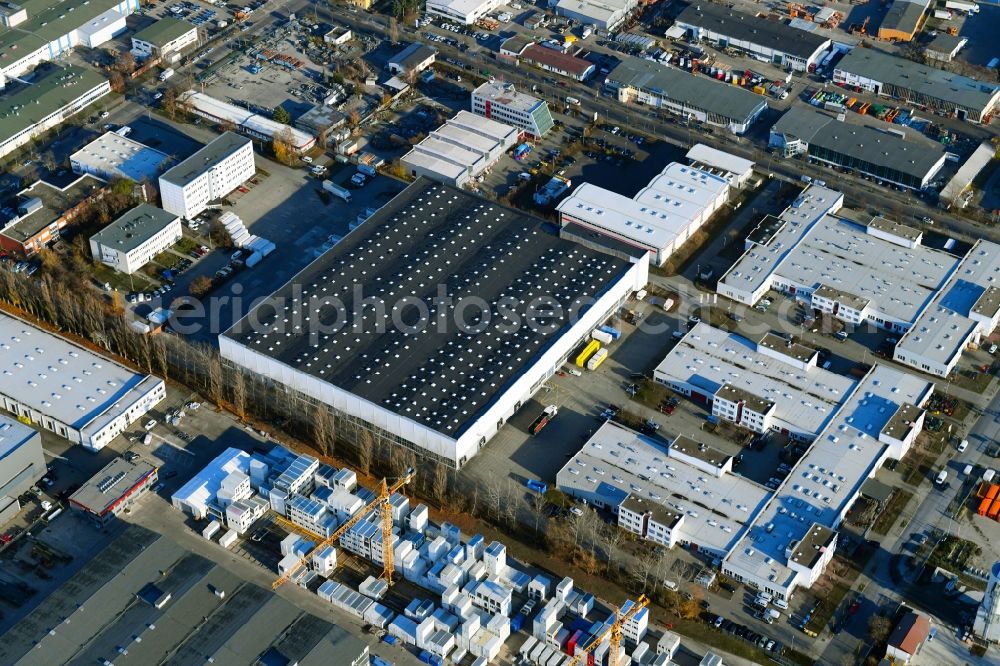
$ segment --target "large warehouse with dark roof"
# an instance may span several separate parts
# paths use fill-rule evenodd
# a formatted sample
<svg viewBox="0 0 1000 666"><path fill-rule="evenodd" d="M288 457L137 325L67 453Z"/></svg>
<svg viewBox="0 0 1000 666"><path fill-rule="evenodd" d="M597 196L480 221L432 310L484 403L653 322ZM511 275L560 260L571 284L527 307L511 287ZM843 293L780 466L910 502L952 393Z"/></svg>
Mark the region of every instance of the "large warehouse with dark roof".
<svg viewBox="0 0 1000 666"><path fill-rule="evenodd" d="M806 71L810 65L815 64L821 55L831 47L832 39L767 19L731 10L720 5L705 2L698 5L690 5L677 16L676 25L682 28L695 40L705 40L725 47L743 50L752 56L791 70Z"/></svg>
<svg viewBox="0 0 1000 666"><path fill-rule="evenodd" d="M945 150L941 145L913 134L906 139L872 127L840 121L825 113L815 111L809 107L792 107L770 129L769 146L782 149L786 155L808 152L810 159L845 168L874 177L879 180L912 189L924 189L936 176L945 163Z"/></svg>
<svg viewBox="0 0 1000 666"><path fill-rule="evenodd" d="M624 260L563 240L541 220L424 178L416 181L330 251L320 257L219 338L222 358L254 375L283 385L306 405L329 405L337 417L341 434L363 430L458 468L469 460L567 359L577 346L647 280L648 258Z"/></svg>
<svg viewBox="0 0 1000 666"><path fill-rule="evenodd" d="M696 121L723 127L736 134L743 134L767 108L766 98L742 88L725 84L708 77L696 75L646 59L624 56L621 61L606 77L605 87L616 91L618 100L623 103L636 102L669 112Z"/></svg>

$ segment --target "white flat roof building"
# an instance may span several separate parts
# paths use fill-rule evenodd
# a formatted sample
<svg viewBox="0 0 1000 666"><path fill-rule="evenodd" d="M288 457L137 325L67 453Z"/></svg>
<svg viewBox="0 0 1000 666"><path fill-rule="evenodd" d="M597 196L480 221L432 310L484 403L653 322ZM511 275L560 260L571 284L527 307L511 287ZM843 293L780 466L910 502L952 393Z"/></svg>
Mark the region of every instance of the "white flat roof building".
<svg viewBox="0 0 1000 666"><path fill-rule="evenodd" d="M728 200L730 186L724 178L678 163L671 163L632 199L590 183L583 183L556 208L560 215L560 224L564 227L571 224L595 231L650 253L652 262L660 266L720 207Z"/></svg>
<svg viewBox="0 0 1000 666"><path fill-rule="evenodd" d="M835 531L860 492L862 485L889 458L901 458L909 449L922 427L925 413L922 408L934 390L933 383L885 365L875 365L857 385L846 401L792 469L771 500L755 518L747 533L724 560L722 570L725 575L784 599L798 586L809 587L814 583L832 556L836 543Z"/></svg>
<svg viewBox="0 0 1000 666"><path fill-rule="evenodd" d="M595 25L598 29L609 31L613 30L630 16L639 4L638 0L558 0L555 6L556 13L575 20L584 25Z"/></svg>
<svg viewBox="0 0 1000 666"><path fill-rule="evenodd" d="M765 487L731 472L732 458L709 448L699 449L697 442L683 436L669 446L611 421L602 425L557 474L557 484L560 490L597 507L611 509L618 514L620 506L634 514L648 513L656 524L638 533L669 547L678 544L695 544L700 548L723 556L731 549L771 495ZM630 520L627 514L620 522Z"/></svg>
<svg viewBox="0 0 1000 666"><path fill-rule="evenodd" d="M182 230L179 216L148 204L143 203L124 214L89 239L93 258L123 273L131 274L139 270L157 255L176 243L182 238Z"/></svg>
<svg viewBox="0 0 1000 666"><path fill-rule="evenodd" d="M172 53L179 53L184 49L198 43L198 28L194 25L183 20L170 16L166 16L134 34L131 39L132 51L138 57L161 56Z"/></svg>
<svg viewBox="0 0 1000 666"><path fill-rule="evenodd" d="M401 159L401 163L412 177L425 176L460 188L476 178L499 160L518 140L519 132L516 128L467 111L460 111L457 115L432 132Z"/></svg>
<svg viewBox="0 0 1000 666"><path fill-rule="evenodd" d="M962 353L969 345L977 344L1000 324L1000 246L992 242L980 240L975 244L931 302L921 313L913 325L901 338L895 349L894 360L933 375L947 377L954 369Z"/></svg>
<svg viewBox="0 0 1000 666"><path fill-rule="evenodd" d="M172 161L168 155L131 139L109 131L70 155L71 168L77 174L90 174L106 180L116 177L127 178L136 182L147 180L153 181Z"/></svg>
<svg viewBox="0 0 1000 666"><path fill-rule="evenodd" d="M243 133L265 141L271 141L279 133L286 135L293 151L300 154L309 150L316 144L316 137L309 133L251 112L241 107L230 104L193 90L188 90L179 96L178 102L188 107L193 113L217 122L232 123Z"/></svg>
<svg viewBox="0 0 1000 666"><path fill-rule="evenodd" d="M490 80L476 88L472 93L471 108L474 113L519 128L531 138L539 139L554 126L554 121L545 101L522 92L517 91L512 83Z"/></svg>
<svg viewBox="0 0 1000 666"><path fill-rule="evenodd" d="M0 407L40 427L53 432L92 451L99 451L131 424L139 420L166 395L163 380L154 376L137 374L113 361L6 314L0 314Z"/></svg>
<svg viewBox="0 0 1000 666"><path fill-rule="evenodd" d="M110 92L110 82L95 70L73 65L64 66L51 64L35 69L30 76L30 82L25 79L19 81L19 85L13 85L0 96L0 156L4 156L50 129L54 128ZM2 42L5 36L20 33L17 30L0 31L0 64L4 54L10 55ZM0 75L0 88L5 83Z"/></svg>
<svg viewBox="0 0 1000 666"><path fill-rule="evenodd" d="M428 14L439 16L466 25L472 25L495 9L505 4L502 0L427 0L425 7Z"/></svg>
<svg viewBox="0 0 1000 666"><path fill-rule="evenodd" d="M813 184L777 218L769 217L748 237L746 251L718 282L718 294L752 306L771 288L811 302L812 307L856 325L866 321L887 330L906 331L953 272L959 260L949 254L923 246L919 230L876 218L865 225L834 214L843 203L843 194Z"/></svg>
<svg viewBox="0 0 1000 666"><path fill-rule="evenodd" d="M171 502L174 508L190 515L196 519L207 518L209 505L215 503L217 495L224 481L235 471L248 475L251 457L249 453L233 448L227 448L194 476L171 496Z"/></svg>
<svg viewBox="0 0 1000 666"><path fill-rule="evenodd" d="M204 210L211 201L223 198L256 173L252 140L232 132L225 132L188 158L159 177L159 186L163 209L176 215L191 219Z"/></svg>
<svg viewBox="0 0 1000 666"><path fill-rule="evenodd" d="M713 414L758 432L773 430L810 442L834 416L855 385L853 380L817 367L817 350L797 344L789 345L785 339L769 333L756 342L700 322L678 342L654 370L654 380L704 404L709 402ZM741 411L753 411L764 416L758 427L741 416ZM736 403L730 415L725 408L729 402Z"/></svg>
<svg viewBox="0 0 1000 666"><path fill-rule="evenodd" d="M15 2L4 3L3 19L0 34L0 88L4 85L6 79L17 77L42 62L60 59L77 46L96 48L127 29L126 17L140 7L140 0L62 0L58 2L51 0L20 0Z"/></svg>
<svg viewBox="0 0 1000 666"><path fill-rule="evenodd" d="M753 173L754 162L704 144L699 143L692 147L685 156L693 166L712 173L716 172L724 178L735 188L741 188L746 185Z"/></svg>

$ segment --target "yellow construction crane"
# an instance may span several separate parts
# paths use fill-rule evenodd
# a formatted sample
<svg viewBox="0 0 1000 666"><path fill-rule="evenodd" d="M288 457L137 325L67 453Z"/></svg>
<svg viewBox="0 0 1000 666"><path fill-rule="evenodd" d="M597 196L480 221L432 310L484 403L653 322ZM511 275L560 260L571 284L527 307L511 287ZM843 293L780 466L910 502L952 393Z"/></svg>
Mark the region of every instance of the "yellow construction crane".
<svg viewBox="0 0 1000 666"><path fill-rule="evenodd" d="M386 479L382 479L377 497L343 523L338 529L327 538L321 541L309 552L287 571L276 579L272 585L272 589L276 589L288 581L299 570L306 565L312 554L321 550L327 546L335 544L347 531L373 510L379 510L381 519L383 558L383 572L381 577L391 586L393 582L394 562L392 544L392 507L390 503L390 497L413 479L416 471L410 467L404 476L395 481L390 488Z"/></svg>
<svg viewBox="0 0 1000 666"><path fill-rule="evenodd" d="M648 606L649 600L645 595L641 595L626 612L622 613L620 608L615 608L615 620L603 631L592 639L585 648L577 648L573 659L569 662L568 666L577 666L584 657L597 649L608 638L610 643L608 666L620 666L620 649L622 638L622 626L633 618L644 608Z"/></svg>

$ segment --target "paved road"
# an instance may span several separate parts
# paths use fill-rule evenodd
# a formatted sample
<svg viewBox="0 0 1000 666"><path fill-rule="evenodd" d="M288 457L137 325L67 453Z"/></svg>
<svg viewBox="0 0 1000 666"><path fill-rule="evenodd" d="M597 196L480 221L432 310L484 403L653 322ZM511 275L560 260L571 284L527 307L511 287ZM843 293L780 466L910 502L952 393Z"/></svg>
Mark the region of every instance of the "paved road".
<svg viewBox="0 0 1000 666"><path fill-rule="evenodd" d="M917 663L958 663L950 660L958 656L967 664L989 664L989 660L972 658L945 621L935 615L936 596L937 590L916 589L910 579L898 584L889 570L894 556L898 553L909 554L904 546L909 542L912 550L911 534L930 534L934 529L963 536L964 521L955 521L946 511L960 484L953 483L945 491L933 486L911 514L904 513L901 519L908 519L905 529L893 529L880 543L881 548L873 558L865 574L859 577L853 589L858 590L863 583L865 604L843 633L834 638L823 653L823 663L836 663L841 655L850 653L866 635L868 618L880 609L891 611L901 602L916 603L920 611L931 615L933 621L939 628L939 644L930 651L939 657L947 655L947 660L934 662L929 656ZM939 465L944 464L954 479L965 465L971 464L983 467L995 466L997 461L985 455L986 443L1000 441L1000 423L996 420L1000 410L1000 395L995 384L987 396L982 396L979 405L990 400L969 431L970 447L960 455L953 449L946 450L939 459ZM997 544L982 544L987 552ZM967 530L964 536L973 537Z"/></svg>

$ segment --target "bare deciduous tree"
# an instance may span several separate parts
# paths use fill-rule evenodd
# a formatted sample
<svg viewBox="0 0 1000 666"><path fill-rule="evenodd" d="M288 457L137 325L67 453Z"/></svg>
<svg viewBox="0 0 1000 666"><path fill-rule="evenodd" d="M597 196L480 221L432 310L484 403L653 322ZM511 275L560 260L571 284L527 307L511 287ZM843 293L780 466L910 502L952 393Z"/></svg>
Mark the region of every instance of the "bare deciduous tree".
<svg viewBox="0 0 1000 666"><path fill-rule="evenodd" d="M448 482L448 471L446 466L439 461L435 461L430 486L431 494L439 506L443 503L447 494Z"/></svg>
<svg viewBox="0 0 1000 666"><path fill-rule="evenodd" d="M367 428L361 428L357 434L355 446L356 462L360 471L364 474L369 474L374 453L375 444L373 435Z"/></svg>
<svg viewBox="0 0 1000 666"><path fill-rule="evenodd" d="M335 418L331 413L327 406L321 404L316 406L313 413L312 432L312 438L317 449L321 453L325 456L330 456L334 452L336 437L336 431Z"/></svg>

